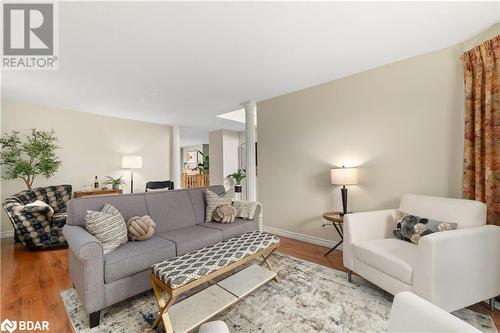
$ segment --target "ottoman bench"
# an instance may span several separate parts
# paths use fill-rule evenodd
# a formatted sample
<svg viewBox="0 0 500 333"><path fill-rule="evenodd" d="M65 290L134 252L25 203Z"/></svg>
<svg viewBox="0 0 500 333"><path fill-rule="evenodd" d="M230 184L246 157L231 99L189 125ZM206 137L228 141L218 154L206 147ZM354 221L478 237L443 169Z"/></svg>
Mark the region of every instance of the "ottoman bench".
<svg viewBox="0 0 500 333"><path fill-rule="evenodd" d="M163 261L152 266L152 272L151 277L154 295L157 301L159 309L159 314L153 324L154 329L162 322L167 333L175 332L167 311L179 295L218 276L259 257L264 260L260 263L267 265L268 270L255 265L245 269L259 275L263 275L255 270L265 270L268 274L264 281L259 282L254 289L273 278L278 283L278 277L268 259L279 246L279 238L273 235L259 231L253 231L181 256ZM191 297L205 293L209 295L208 289L215 287L219 289L213 290L215 297L221 299L227 298L226 306L233 304L251 290L235 286L230 277ZM165 302L162 291L166 292L169 296ZM235 287L231 293L231 285ZM249 280L239 278L236 280ZM232 276L243 273L242 271Z"/></svg>

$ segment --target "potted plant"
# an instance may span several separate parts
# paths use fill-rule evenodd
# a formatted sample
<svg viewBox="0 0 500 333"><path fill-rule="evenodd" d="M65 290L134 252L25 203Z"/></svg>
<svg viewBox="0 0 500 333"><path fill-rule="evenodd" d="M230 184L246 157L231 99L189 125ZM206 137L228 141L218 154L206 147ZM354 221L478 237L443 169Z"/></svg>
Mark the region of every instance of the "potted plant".
<svg viewBox="0 0 500 333"><path fill-rule="evenodd" d="M198 163L196 167L191 170L194 171L198 170L200 173L201 174L205 175L208 174L209 170L209 156L205 156L202 152L198 150L198 152L203 158L203 162L199 163Z"/></svg>
<svg viewBox="0 0 500 333"><path fill-rule="evenodd" d="M123 175L119 176L121 177L115 178L108 176L106 177L106 181L103 183L106 185L111 185L113 190L117 190L120 189L121 186L126 185L126 182L122 179Z"/></svg>
<svg viewBox="0 0 500 333"><path fill-rule="evenodd" d="M245 171L245 169L238 169L237 172L234 173L227 176L228 179L232 179L236 182L235 183L234 187L235 193L241 193L242 191L242 187L241 183L244 178L246 178Z"/></svg>
<svg viewBox="0 0 500 333"><path fill-rule="evenodd" d="M32 128L31 133L24 135L24 142L21 141L19 131L14 131L3 135L0 140L1 148L0 159L0 163L3 167L3 179L16 179L21 178L30 191L34 181L38 175L42 175L48 178L55 174L62 163L56 155L57 143L57 138L54 131L40 131Z"/></svg>

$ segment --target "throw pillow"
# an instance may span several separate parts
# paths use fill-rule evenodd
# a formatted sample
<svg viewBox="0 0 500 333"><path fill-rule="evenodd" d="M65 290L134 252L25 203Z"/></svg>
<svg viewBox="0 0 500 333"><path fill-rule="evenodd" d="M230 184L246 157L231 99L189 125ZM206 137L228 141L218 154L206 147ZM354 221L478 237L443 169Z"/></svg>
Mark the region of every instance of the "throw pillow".
<svg viewBox="0 0 500 333"><path fill-rule="evenodd" d="M215 209L218 205L231 205L233 198L233 193L231 190L224 193L219 196L214 192L207 189L205 193L206 203L206 209L205 222L209 222L213 220L213 213Z"/></svg>
<svg viewBox="0 0 500 333"><path fill-rule="evenodd" d="M443 222L404 213L398 211L397 216L396 214L397 222L396 228L393 232L393 235L397 238L417 244L421 237L435 232L453 230L457 228L457 223L453 223Z"/></svg>
<svg viewBox="0 0 500 333"><path fill-rule="evenodd" d="M255 212L257 207L258 203L253 201L234 201L233 206L236 210L236 217L238 217L251 220L254 219Z"/></svg>
<svg viewBox="0 0 500 333"><path fill-rule="evenodd" d="M49 215L53 215L54 214L54 210L50 205L45 202L41 200L37 200L35 201L25 205L25 207L38 207L42 208L45 207L49 207L47 208L49 211Z"/></svg>
<svg viewBox="0 0 500 333"><path fill-rule="evenodd" d="M140 241L149 239L154 233L154 229L156 225L150 216L146 215L142 217L136 216L129 219L127 223L128 234L128 238L132 241L138 240Z"/></svg>
<svg viewBox="0 0 500 333"><path fill-rule="evenodd" d="M214 211L213 214L213 219L215 222L224 223L230 223L234 222L236 213L236 209L233 206L229 205L218 205Z"/></svg>
<svg viewBox="0 0 500 333"><path fill-rule="evenodd" d="M107 254L113 251L121 245L128 241L127 232L127 226L120 212L114 207L112 205L106 204L101 211L94 211L88 210L85 217L86 225L86 229L102 243L104 254Z"/></svg>

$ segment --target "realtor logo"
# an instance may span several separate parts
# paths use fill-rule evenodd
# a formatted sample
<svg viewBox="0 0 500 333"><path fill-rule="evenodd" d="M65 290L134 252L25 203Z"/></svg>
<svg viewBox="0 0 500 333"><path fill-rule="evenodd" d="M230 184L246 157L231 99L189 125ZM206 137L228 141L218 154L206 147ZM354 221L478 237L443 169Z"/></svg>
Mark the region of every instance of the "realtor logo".
<svg viewBox="0 0 500 333"><path fill-rule="evenodd" d="M17 329L20 331L49 331L49 321L26 321L22 320L18 321L12 321L6 318L0 325L0 331L5 332L13 333Z"/></svg>
<svg viewBox="0 0 500 333"><path fill-rule="evenodd" d="M16 321L10 321L9 319L5 319L0 325L0 330L2 331L6 331L10 333L12 333L16 330L17 326L17 325Z"/></svg>
<svg viewBox="0 0 500 333"><path fill-rule="evenodd" d="M4 4L4 10L3 14L4 20L4 55L53 55L53 36L54 32L53 25L53 4Z"/></svg>
<svg viewBox="0 0 500 333"><path fill-rule="evenodd" d="M42 69L46 70L57 69L57 44L58 40L57 3L3 3L3 54L2 65L3 69Z"/></svg>

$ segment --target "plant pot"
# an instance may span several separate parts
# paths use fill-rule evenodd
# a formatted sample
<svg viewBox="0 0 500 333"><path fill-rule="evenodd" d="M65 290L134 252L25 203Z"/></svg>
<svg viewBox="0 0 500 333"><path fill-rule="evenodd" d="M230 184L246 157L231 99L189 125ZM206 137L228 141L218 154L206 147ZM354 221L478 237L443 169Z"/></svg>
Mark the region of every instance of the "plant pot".
<svg viewBox="0 0 500 333"><path fill-rule="evenodd" d="M120 189L120 185L116 184L113 184L112 187L113 190L119 190Z"/></svg>
<svg viewBox="0 0 500 333"><path fill-rule="evenodd" d="M234 184L234 189L235 193L241 193L242 191L242 185L237 185L239 184L235 185Z"/></svg>

